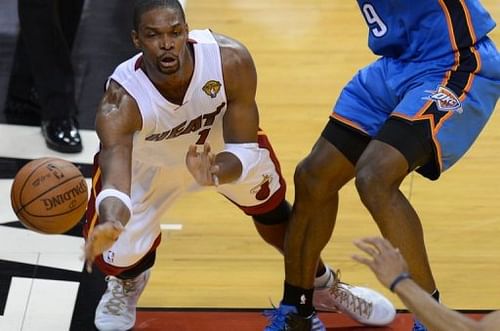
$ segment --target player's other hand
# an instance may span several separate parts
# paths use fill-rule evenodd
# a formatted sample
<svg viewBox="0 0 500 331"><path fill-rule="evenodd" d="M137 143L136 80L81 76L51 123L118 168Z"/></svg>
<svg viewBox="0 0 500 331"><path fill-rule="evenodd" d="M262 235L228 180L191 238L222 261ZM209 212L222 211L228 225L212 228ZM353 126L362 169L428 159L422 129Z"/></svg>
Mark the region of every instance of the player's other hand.
<svg viewBox="0 0 500 331"><path fill-rule="evenodd" d="M197 145L193 145L189 146L186 156L186 165L188 169L198 184L205 186L217 185L216 175L220 168L215 164L215 154L212 153L210 144L205 143L201 152L197 152Z"/></svg>
<svg viewBox="0 0 500 331"><path fill-rule="evenodd" d="M112 246L124 229L123 225L118 221L109 221L97 225L87 239L85 244L84 251L86 267L87 272L92 273L92 265L96 257L101 254Z"/></svg>
<svg viewBox="0 0 500 331"><path fill-rule="evenodd" d="M353 255L352 258L357 261L368 266L373 271L380 282L387 287L389 287L392 281L399 275L404 272L408 272L408 267L406 262L398 249L394 248L388 240L378 237L370 237L354 241L354 245L369 255L371 258L365 256Z"/></svg>

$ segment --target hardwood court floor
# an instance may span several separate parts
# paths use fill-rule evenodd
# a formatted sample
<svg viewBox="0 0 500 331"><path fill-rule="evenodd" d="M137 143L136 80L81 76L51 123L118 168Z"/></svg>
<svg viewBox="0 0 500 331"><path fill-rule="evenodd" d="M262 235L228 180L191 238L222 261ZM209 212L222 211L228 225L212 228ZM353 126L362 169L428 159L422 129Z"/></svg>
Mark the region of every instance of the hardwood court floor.
<svg viewBox="0 0 500 331"><path fill-rule="evenodd" d="M358 69L374 59L366 45L366 25L354 1L326 0L270 0L262 1L224 0L216 1L188 1L187 16L191 28L206 28L230 35L245 43L253 55L259 75L258 98L261 115L261 126L266 130L281 161L285 177L289 184L288 198L293 201L292 175L295 166L309 151L325 124L331 108L342 87ZM270 307L269 299L276 303L281 299L283 272L281 256L259 239L249 219L221 197L211 192L203 192L184 197L165 217L164 222L182 230L165 230L151 282L140 301L142 307ZM445 304L462 309L492 309L500 307L498 280L500 273L500 242L497 238L500 232L499 184L500 180L500 116L495 114L474 146L461 161L436 182L430 182L417 175L408 177L402 188L420 214L424 227L430 260ZM380 233L359 201L352 183L341 191L340 211L333 239L322 255L329 264L342 270L343 279L348 282L372 287L387 295L399 308L403 307L396 297L381 287L371 272L351 260L350 255L356 251L351 242L356 238ZM496 19L500 21L500 7L496 0L485 0L484 4ZM500 45L500 34L497 28L491 36Z"/></svg>
<svg viewBox="0 0 500 331"><path fill-rule="evenodd" d="M266 324L266 319L260 312L252 311L233 311L229 310L219 311L212 311L208 310L198 311L144 311L142 310L138 312L137 322L134 331L218 331L222 330L235 331L250 331L263 330ZM397 331L410 330L413 324L413 314L401 312L390 325L382 327L370 327L361 325L344 315L335 313L320 313L319 316L324 324L327 331ZM483 314L467 314L468 317L475 319L481 318Z"/></svg>
<svg viewBox="0 0 500 331"><path fill-rule="evenodd" d="M22 228L9 206L9 189L16 171L30 159L49 156L64 158L78 164L88 178L97 141L93 126L93 115L101 93L103 81L113 67L134 52L127 40L128 19L131 2L88 0L75 53L78 92L84 149L83 153L71 156L50 151L44 146L39 127L7 124L3 111L0 115L0 330L17 331L88 331L93 329L93 312L104 286L103 275L96 270L90 275L85 272L80 258L83 241L78 228L64 235L51 236L38 234ZM261 126L266 130L281 161L284 175L289 184L288 199L293 200L292 176L295 165L307 154L325 124L333 104L343 86L358 69L374 59L366 45L366 26L354 1L336 0L217 0L190 0L187 5L187 15L191 28L208 28L235 37L245 43L253 54L259 75L258 100L261 116ZM140 301L138 330L154 330L156 321L171 323L157 330L172 330L172 323L178 323L175 330L206 331L213 325L218 330L259 330L266 323L257 311L278 303L281 297L283 274L282 260L279 254L260 240L248 219L229 202L212 192L201 192L184 197L163 219L164 233L151 281ZM474 310L498 309L500 305L498 281L500 273L500 209L499 205L500 117L495 113L478 141L462 160L434 184L414 175L404 182L402 189L420 213L424 225L430 258L445 304L455 308ZM366 268L355 263L349 257L355 250L351 242L361 236L378 234L378 230L361 204L351 183L341 193L340 211L334 237L322 255L332 267L341 269L343 281L372 287L387 295L398 308L404 308L397 298L383 288ZM0 11L0 104L3 105L17 31L16 0L1 0ZM323 318L330 330L359 329L339 314L325 314ZM496 21L500 21L500 7L497 0L483 0ZM228 308L232 310L209 321L219 308ZM500 29L490 35L500 46ZM405 324L391 327L394 331L406 328ZM149 308L169 310L165 312L152 312ZM199 322L205 322L206 328L199 329ZM349 326L336 324L344 320ZM245 314L250 307L257 309Z"/></svg>

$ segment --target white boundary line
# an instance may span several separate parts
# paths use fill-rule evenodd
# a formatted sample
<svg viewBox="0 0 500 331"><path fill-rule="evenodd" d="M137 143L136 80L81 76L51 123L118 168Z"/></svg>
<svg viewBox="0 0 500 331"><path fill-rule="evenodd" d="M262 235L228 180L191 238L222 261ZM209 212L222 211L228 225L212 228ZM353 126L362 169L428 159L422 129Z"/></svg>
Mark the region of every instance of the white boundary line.
<svg viewBox="0 0 500 331"><path fill-rule="evenodd" d="M161 224L160 226L161 230L165 230L163 231L170 230L182 230L183 226L182 224Z"/></svg>

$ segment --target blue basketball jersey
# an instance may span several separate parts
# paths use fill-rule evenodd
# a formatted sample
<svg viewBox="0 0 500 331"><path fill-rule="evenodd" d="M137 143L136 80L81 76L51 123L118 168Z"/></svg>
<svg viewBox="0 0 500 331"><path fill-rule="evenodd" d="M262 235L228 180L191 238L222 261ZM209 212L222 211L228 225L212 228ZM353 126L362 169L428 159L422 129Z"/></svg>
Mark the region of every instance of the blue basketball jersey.
<svg viewBox="0 0 500 331"><path fill-rule="evenodd" d="M402 60L417 61L433 59L473 45L495 27L494 21L478 0L362 0L357 0L362 13L369 27L369 47L377 55L392 57Z"/></svg>

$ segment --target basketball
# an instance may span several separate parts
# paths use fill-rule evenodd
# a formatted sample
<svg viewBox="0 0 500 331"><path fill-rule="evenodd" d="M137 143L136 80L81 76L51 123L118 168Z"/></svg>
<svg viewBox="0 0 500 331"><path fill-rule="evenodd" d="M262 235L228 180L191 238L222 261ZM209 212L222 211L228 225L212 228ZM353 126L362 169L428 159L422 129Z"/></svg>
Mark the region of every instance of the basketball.
<svg viewBox="0 0 500 331"><path fill-rule="evenodd" d="M20 222L27 228L44 234L58 234L66 232L75 226L82 218L86 209L88 194L87 184L84 177L78 168L70 162L56 158L42 158L31 161L22 167L15 176L11 189L11 205Z"/></svg>

